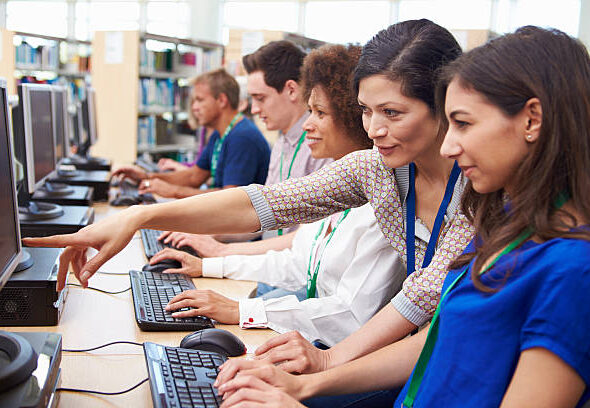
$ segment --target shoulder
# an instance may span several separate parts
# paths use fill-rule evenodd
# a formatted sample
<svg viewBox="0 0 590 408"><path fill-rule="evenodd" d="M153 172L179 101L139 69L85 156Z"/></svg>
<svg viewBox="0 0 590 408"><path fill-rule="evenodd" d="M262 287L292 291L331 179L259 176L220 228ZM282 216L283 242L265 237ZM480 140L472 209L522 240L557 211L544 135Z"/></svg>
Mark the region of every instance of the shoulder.
<svg viewBox="0 0 590 408"><path fill-rule="evenodd" d="M550 268L555 271L566 272L569 276L573 273L582 273L586 274L590 273L590 242L582 239L566 238L555 238L540 244L534 245L526 252L526 257L532 263L544 268Z"/></svg>

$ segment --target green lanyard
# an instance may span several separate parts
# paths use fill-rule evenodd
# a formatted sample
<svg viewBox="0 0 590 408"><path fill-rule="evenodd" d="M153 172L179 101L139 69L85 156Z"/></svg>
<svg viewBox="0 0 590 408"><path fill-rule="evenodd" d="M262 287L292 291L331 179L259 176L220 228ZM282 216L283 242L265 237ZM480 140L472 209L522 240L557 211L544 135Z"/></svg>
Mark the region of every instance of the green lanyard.
<svg viewBox="0 0 590 408"><path fill-rule="evenodd" d="M290 178L292 169L294 162L307 133L305 130L300 137L297 145L291 160L288 171L287 178L288 179ZM281 153L280 160L280 166L279 170L280 174L280 182L284 181L283 180L283 159L284 155L282 151ZM281 236L283 235L283 229L278 229L278 235Z"/></svg>
<svg viewBox="0 0 590 408"><path fill-rule="evenodd" d="M231 131L235 125L238 120L242 118L242 113L237 113L233 118L230 123L225 130L223 134L220 138L216 140L213 151L211 161L211 165L210 169L212 180L210 187L211 188L215 187L216 176L219 157L222 146L224 141L226 137Z"/></svg>
<svg viewBox="0 0 590 408"><path fill-rule="evenodd" d="M307 273L307 298L312 298L316 297L316 288L317 278L320 266L321 260L324 252L336 230L340 224L346 217L350 211L350 209L346 209L343 213L332 230L328 237L325 245L318 257L318 261L312 276L311 268L312 269L313 254L316 245L319 237L323 232L326 220L323 221L319 229L314 238L310 251L310 255Z"/></svg>
<svg viewBox="0 0 590 408"><path fill-rule="evenodd" d="M426 341L418 360L405 398L402 404L401 408L412 408L418 391L424 376L427 366L432 354L438 336L439 320L438 318L442 305L448 294L463 277L469 268L469 264L449 286L441 298L432 320L427 337ZM498 255L479 274L481 275L491 268L500 258L513 250L521 244L531 236L533 232L530 228L527 228ZM557 209L561 208L569 198L569 195L560 192L553 206Z"/></svg>

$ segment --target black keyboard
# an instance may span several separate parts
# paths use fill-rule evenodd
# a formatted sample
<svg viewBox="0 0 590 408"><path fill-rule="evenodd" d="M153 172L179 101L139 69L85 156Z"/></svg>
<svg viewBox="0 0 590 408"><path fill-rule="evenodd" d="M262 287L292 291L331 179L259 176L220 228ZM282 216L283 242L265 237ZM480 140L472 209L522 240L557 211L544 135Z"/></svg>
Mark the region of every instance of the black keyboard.
<svg viewBox="0 0 590 408"><path fill-rule="evenodd" d="M198 256L197 252L193 248L189 246L184 246L177 248L174 247L170 244L166 244L158 240L158 237L161 235L162 231L149 229L140 229L141 237L144 249L145 256L150 259L157 253L163 249L167 247L177 249L190 254L194 256Z"/></svg>
<svg viewBox="0 0 590 408"><path fill-rule="evenodd" d="M166 407L179 408L206 407L218 407L221 403L221 399L218 395L216 389L212 386L218 373L218 367L228 359L223 355L211 352L164 346L147 341L143 345L148 372L153 404L155 408Z"/></svg>
<svg viewBox="0 0 590 408"><path fill-rule="evenodd" d="M153 194L149 193L140 194L138 191L138 186L134 184L126 179L123 179L119 184L119 192L117 197L124 196L129 197L135 201L135 204L152 204L157 202Z"/></svg>
<svg viewBox="0 0 590 408"><path fill-rule="evenodd" d="M173 297L186 290L196 289L190 278L182 274L167 274L156 272L129 270L136 320L139 328L145 331L194 331L214 327L210 318L200 316L185 318L173 318L170 312L164 310L166 306ZM184 311L190 309L184 308L176 311Z"/></svg>

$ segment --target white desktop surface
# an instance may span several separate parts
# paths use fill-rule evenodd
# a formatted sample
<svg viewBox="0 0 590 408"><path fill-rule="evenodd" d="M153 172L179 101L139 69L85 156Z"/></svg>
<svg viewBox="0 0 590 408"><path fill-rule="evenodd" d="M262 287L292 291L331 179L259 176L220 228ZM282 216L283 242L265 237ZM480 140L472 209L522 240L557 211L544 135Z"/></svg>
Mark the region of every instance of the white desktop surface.
<svg viewBox="0 0 590 408"><path fill-rule="evenodd" d="M79 349L92 347L118 340L141 342L148 341L176 347L188 332L142 332L136 325L131 291L112 295L70 286L63 312L58 326L28 327L0 327L0 330L30 332L59 332L62 336L62 348L67 349ZM136 384L148 376L142 347L130 345L115 345L88 353L77 353L63 352L61 366L61 387L89 389L110 392L122 391ZM142 407L151 406L151 396L148 382L134 390L123 395L107 396L81 393L59 392L58 407ZM126 272L130 269L140 269L147 261L144 255L140 237L138 232L126 248L99 269L105 272ZM193 280L197 289L211 289L231 298L247 297L256 286L255 282L205 278L198 278ZM258 329L242 330L236 325L215 324L219 328L227 329L240 337L251 354L259 345L278 334L268 329ZM110 291L118 291L130 287L128 275L117 275L95 274L89 281L90 286ZM94 207L96 212L96 221L121 210L121 207L113 207L105 203L96 203ZM70 282L76 282L75 276L70 275Z"/></svg>

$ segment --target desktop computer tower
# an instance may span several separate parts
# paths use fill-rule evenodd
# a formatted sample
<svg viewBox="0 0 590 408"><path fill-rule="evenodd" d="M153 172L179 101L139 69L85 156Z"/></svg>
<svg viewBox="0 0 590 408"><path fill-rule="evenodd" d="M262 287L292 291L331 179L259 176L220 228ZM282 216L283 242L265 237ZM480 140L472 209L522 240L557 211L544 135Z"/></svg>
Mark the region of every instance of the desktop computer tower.
<svg viewBox="0 0 590 408"><path fill-rule="evenodd" d="M54 326L58 324L65 304L68 290L67 286L60 292L56 292L59 257L63 250L59 248L26 248L27 252L31 255L33 262L32 266L25 270L13 274L0 292L0 326Z"/></svg>
<svg viewBox="0 0 590 408"><path fill-rule="evenodd" d="M64 214L55 218L40 220L26 220L21 217L19 221L21 233L21 237L41 237L60 234L74 233L86 226L91 224L94 220L94 209L90 207L78 206L67 206L63 205Z"/></svg>
<svg viewBox="0 0 590 408"><path fill-rule="evenodd" d="M94 190L93 201L108 201L108 193L110 185L110 172L106 171L91 171L77 170L75 174L71 176L70 175L64 176L58 173L54 173L49 179L50 182L61 183L76 186L85 186L92 187Z"/></svg>

